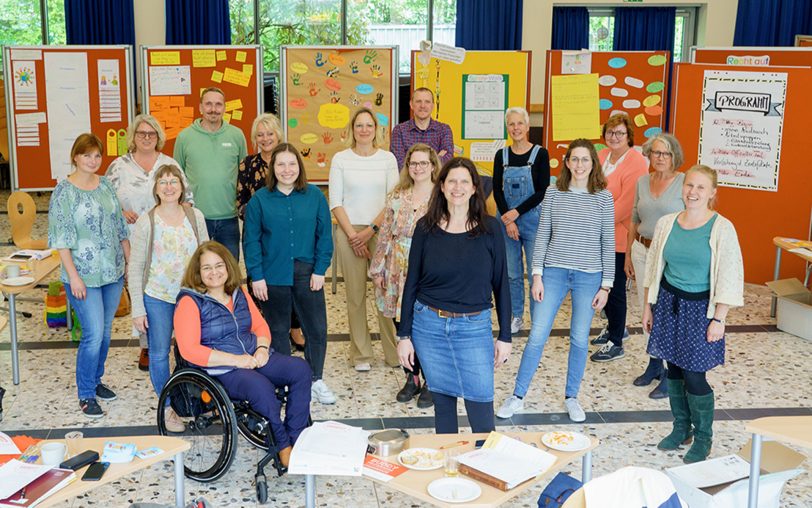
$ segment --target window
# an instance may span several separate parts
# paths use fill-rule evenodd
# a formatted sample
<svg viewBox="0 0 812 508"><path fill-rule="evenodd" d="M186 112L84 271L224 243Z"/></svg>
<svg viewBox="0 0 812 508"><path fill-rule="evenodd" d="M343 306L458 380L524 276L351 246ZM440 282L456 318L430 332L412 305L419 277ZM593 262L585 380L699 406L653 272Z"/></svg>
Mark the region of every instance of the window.
<svg viewBox="0 0 812 508"><path fill-rule="evenodd" d="M589 49L593 51L611 51L613 47L614 25L614 8L590 8ZM695 43L695 30L696 8L689 7L687 8L677 8L676 12L674 42L674 51L672 57L675 62L688 61L690 48Z"/></svg>
<svg viewBox="0 0 812 508"><path fill-rule="evenodd" d="M262 44L265 70L275 72L279 71L279 46L288 44L303 45L363 45L367 44L388 45L398 45L400 58L399 69L401 73L409 73L411 49L418 49L420 41L429 38L429 11L433 4L434 16L432 23L434 40L453 45L455 38L456 0L259 0L259 13L254 13L254 0L230 0L232 44ZM346 16L341 15L346 8ZM258 23L254 22L258 14Z"/></svg>
<svg viewBox="0 0 812 508"><path fill-rule="evenodd" d="M66 39L64 4L63 0L0 0L0 45L25 45L66 44ZM47 14L47 31L42 24L42 11L44 7Z"/></svg>

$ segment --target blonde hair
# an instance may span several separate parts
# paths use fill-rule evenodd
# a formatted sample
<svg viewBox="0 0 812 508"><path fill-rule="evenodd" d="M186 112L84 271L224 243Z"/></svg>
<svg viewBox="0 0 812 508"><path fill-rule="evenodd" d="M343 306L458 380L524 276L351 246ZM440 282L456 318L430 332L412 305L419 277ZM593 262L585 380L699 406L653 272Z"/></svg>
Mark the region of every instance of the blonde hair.
<svg viewBox="0 0 812 508"><path fill-rule="evenodd" d="M354 125L356 120L361 114L365 113L370 115L374 124L375 131L375 135L372 143L373 147L378 148L381 144L381 133L379 129L379 124L377 116L370 108L362 107L355 112L352 116L349 125L349 134L348 139L350 148L354 148L357 145L354 132Z"/></svg>
<svg viewBox="0 0 812 508"><path fill-rule="evenodd" d="M277 144L282 142L282 128L279 119L274 115L270 113L263 113L254 120L251 131L251 140L254 147L256 150L257 142L257 131L259 124L263 125L270 130L274 132L277 138Z"/></svg>
<svg viewBox="0 0 812 508"><path fill-rule="evenodd" d="M422 152L428 154L429 161L433 167L431 174L431 181L435 183L439 172L441 168L440 160L435 150L431 147L422 143L416 143L408 150L404 159L404 164L400 172L400 180L393 191L401 191L409 189L414 186L414 181L409 172L409 165L412 155L416 152Z"/></svg>
<svg viewBox="0 0 812 508"><path fill-rule="evenodd" d="M710 180L712 188L716 190L718 186L718 174L716 170L705 165L697 164L688 169L685 173L686 182L688 176L693 173L699 173L705 176ZM717 203L717 195L715 195L708 201L708 209L714 209Z"/></svg>
<svg viewBox="0 0 812 508"><path fill-rule="evenodd" d="M127 129L125 139L129 152L134 152L136 148L135 142L134 141L136 132L141 123L145 123L154 129L157 133L156 150L159 151L164 147L166 139L164 132L157 120L152 115L146 114L138 114L133 120Z"/></svg>

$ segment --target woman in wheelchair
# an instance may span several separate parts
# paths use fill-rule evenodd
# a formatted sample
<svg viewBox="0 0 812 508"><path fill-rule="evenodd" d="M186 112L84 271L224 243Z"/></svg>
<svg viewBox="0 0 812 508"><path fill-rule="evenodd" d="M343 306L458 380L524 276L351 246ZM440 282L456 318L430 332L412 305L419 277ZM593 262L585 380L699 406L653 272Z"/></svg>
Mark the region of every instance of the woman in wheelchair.
<svg viewBox="0 0 812 508"><path fill-rule="evenodd" d="M231 399L248 401L252 409L268 420L283 467L287 467L292 446L303 429L308 425L311 394L311 369L304 359L274 353L270 348L271 339L268 325L244 287L240 286L240 271L236 260L221 243L210 241L200 245L191 258L185 272L174 316L174 324L177 343L182 358L202 368L221 383ZM276 386L289 386L284 421L280 417L281 404L275 393Z"/></svg>

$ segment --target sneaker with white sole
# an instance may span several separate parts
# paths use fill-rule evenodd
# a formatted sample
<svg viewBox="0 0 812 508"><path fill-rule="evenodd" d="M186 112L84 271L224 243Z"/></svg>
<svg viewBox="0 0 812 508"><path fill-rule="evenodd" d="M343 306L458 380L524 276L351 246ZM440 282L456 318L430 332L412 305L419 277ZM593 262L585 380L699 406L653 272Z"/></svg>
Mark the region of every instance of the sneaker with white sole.
<svg viewBox="0 0 812 508"><path fill-rule="evenodd" d="M311 388L311 398L322 404L334 404L336 401L336 397L323 380L320 379L313 382Z"/></svg>
<svg viewBox="0 0 812 508"><path fill-rule="evenodd" d="M521 329L523 324L523 320L522 317L513 317L511 320L511 333L514 334L518 333Z"/></svg>
<svg viewBox="0 0 812 508"><path fill-rule="evenodd" d="M177 413L170 407L166 407L164 414L164 424L168 432L177 433L182 433L186 431L186 426Z"/></svg>
<svg viewBox="0 0 812 508"><path fill-rule="evenodd" d="M359 363L354 366L355 370L359 372L367 372L371 370L371 364L367 362L362 362L364 363Z"/></svg>
<svg viewBox="0 0 812 508"><path fill-rule="evenodd" d="M590 344L603 346L609 342L609 334L608 330L605 326L596 337L590 341ZM624 328L624 332L623 334L622 341L627 340L630 336L628 328Z"/></svg>
<svg viewBox="0 0 812 508"><path fill-rule="evenodd" d="M504 419L511 418L515 413L524 410L524 401L518 397L513 395L507 399L503 402L496 414L497 417Z"/></svg>
<svg viewBox="0 0 812 508"><path fill-rule="evenodd" d="M585 421L586 417L585 413L576 398L565 398L565 406L567 410L570 420L576 423L579 423Z"/></svg>
<svg viewBox="0 0 812 508"><path fill-rule="evenodd" d="M625 357L625 352L622 346L617 346L612 343L607 343L601 347L598 351L591 355L590 361L602 363L613 361Z"/></svg>

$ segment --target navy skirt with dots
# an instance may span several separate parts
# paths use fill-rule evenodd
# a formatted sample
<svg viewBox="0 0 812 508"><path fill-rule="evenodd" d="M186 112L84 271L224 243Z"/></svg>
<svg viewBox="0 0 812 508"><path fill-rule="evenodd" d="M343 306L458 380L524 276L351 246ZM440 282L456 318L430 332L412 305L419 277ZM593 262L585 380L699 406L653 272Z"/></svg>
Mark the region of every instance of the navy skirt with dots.
<svg viewBox="0 0 812 508"><path fill-rule="evenodd" d="M685 370L696 372L705 372L724 363L725 349L725 338L715 342L707 342L707 331L710 321L707 317L709 301L707 297L700 299L688 299L680 296L680 291L669 284L663 279L658 296L657 303L653 305L653 324L647 351L651 356L663 359Z"/></svg>

